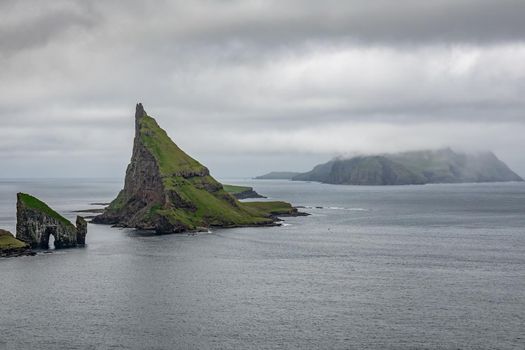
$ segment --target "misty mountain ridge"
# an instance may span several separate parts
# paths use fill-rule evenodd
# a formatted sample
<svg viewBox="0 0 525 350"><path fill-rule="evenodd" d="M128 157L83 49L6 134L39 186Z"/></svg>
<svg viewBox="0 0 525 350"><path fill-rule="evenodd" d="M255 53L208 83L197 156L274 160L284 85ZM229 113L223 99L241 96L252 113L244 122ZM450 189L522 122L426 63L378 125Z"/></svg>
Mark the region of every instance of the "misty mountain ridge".
<svg viewBox="0 0 525 350"><path fill-rule="evenodd" d="M505 163L498 159L494 153L486 151L469 153L457 152L449 148L434 150L412 151L389 154L367 155L348 158L338 157L326 163L315 166L311 171L294 176L291 180L300 181L315 181L332 184L365 185L401 185L439 183L466 183L524 181L521 177L511 170Z"/></svg>

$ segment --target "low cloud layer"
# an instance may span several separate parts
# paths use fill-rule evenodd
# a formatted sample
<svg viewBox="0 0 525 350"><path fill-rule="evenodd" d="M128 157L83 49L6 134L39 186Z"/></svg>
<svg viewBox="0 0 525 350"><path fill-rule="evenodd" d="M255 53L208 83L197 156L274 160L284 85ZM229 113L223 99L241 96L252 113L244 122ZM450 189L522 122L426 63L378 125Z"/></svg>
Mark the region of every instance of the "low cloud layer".
<svg viewBox="0 0 525 350"><path fill-rule="evenodd" d="M340 154L377 153L449 146L464 150L492 150L519 173L525 176L525 160L522 156L525 127L525 23L521 17L525 10L523 1L346 1L149 1L106 1L4 1L0 3L0 65L0 120L2 124L0 151L4 177L61 176L122 176L131 152L134 104L139 100L181 147L210 167L220 177L249 176L272 170L306 170L318 162Z"/></svg>

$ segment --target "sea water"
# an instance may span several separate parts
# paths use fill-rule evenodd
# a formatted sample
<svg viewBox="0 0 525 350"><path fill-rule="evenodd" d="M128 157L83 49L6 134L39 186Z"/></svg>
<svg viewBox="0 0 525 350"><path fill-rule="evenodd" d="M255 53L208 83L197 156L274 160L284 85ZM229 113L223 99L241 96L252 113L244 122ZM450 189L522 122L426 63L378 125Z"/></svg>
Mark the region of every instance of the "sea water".
<svg viewBox="0 0 525 350"><path fill-rule="evenodd" d="M525 349L525 185L520 183L368 187L328 185L314 183L281 181L227 180L231 183L251 186L271 199L288 201L305 209L312 216L285 218L283 227L214 229L210 233L163 235L89 224L86 248L58 250L27 257L0 259L0 349L392 349ZM109 202L122 187L122 180L100 179L54 179L50 180L0 180L0 227L15 232L16 218L16 191L34 194L73 221L77 210L103 207L90 204Z"/></svg>

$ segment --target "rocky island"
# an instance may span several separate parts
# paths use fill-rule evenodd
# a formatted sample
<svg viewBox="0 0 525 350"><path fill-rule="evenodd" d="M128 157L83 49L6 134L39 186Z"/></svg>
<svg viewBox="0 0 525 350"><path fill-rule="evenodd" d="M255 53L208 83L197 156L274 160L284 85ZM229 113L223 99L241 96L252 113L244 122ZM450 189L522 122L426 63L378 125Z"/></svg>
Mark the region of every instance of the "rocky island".
<svg viewBox="0 0 525 350"><path fill-rule="evenodd" d="M228 227L276 225L277 215L295 215L298 211L286 202L256 202L242 203L224 189L223 185L214 179L207 168L188 155L174 143L154 119L145 112L141 103L136 105L135 118L135 136L131 161L126 171L124 188L101 215L95 217L92 222L141 229L154 230L158 233L173 233L203 229L211 226Z"/></svg>
<svg viewBox="0 0 525 350"><path fill-rule="evenodd" d="M16 229L17 233L17 239L25 243L32 248L48 249L50 236L54 236L54 245L56 249L65 248L70 248L85 245L85 239L87 232L87 222L81 217L77 215L76 226L52 209L46 204L37 198L25 193L17 193L17 225Z"/></svg>
<svg viewBox="0 0 525 350"><path fill-rule="evenodd" d="M514 172L491 152L482 152L470 154L462 153L447 148L438 150L417 151L369 156L361 156L348 159L335 159L315 167L311 171L293 177L292 180L313 181L334 184L365 185L400 185L438 183L496 182L517 181L524 180Z"/></svg>

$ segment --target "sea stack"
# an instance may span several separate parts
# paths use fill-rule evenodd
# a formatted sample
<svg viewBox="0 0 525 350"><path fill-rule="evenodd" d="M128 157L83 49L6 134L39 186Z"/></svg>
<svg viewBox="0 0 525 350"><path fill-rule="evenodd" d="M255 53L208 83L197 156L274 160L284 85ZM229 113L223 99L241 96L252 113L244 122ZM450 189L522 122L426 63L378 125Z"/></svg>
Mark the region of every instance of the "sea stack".
<svg viewBox="0 0 525 350"><path fill-rule="evenodd" d="M188 155L175 144L153 118L147 114L141 103L137 103L135 114L135 135L131 161L127 168L124 187L115 200L113 200L104 213L94 218L92 222L141 229L154 230L158 233L173 233L206 228L211 226L230 227L261 225L274 225L276 220L271 212L255 205L242 203L224 190L223 185L214 179L207 168Z"/></svg>
<svg viewBox="0 0 525 350"><path fill-rule="evenodd" d="M49 249L49 239L51 235L54 237L54 245L56 249L65 248L70 248L84 245L87 232L87 226L83 218L77 216L77 228L68 220L49 207L49 206L37 198L24 193L17 193L17 238L27 244L32 248Z"/></svg>

